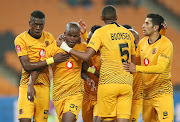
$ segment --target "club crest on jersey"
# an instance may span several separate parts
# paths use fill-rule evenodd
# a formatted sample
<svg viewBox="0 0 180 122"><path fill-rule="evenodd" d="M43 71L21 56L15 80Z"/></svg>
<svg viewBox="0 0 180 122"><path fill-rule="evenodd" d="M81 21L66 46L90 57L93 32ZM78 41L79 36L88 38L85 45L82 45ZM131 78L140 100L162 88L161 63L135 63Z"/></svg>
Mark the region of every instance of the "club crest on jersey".
<svg viewBox="0 0 180 122"><path fill-rule="evenodd" d="M66 64L66 68L70 69L73 68L73 62L71 61L67 61Z"/></svg>
<svg viewBox="0 0 180 122"><path fill-rule="evenodd" d="M46 51L43 49L41 49L39 53L39 55L41 58L45 57Z"/></svg>
<svg viewBox="0 0 180 122"><path fill-rule="evenodd" d="M21 49L20 45L16 45L16 50L18 53L22 50Z"/></svg>
<svg viewBox="0 0 180 122"><path fill-rule="evenodd" d="M148 66L149 64L149 59L147 58L145 58L144 61L145 66Z"/></svg>
<svg viewBox="0 0 180 122"><path fill-rule="evenodd" d="M157 50L155 47L152 51L152 54L154 54L158 51Z"/></svg>
<svg viewBox="0 0 180 122"><path fill-rule="evenodd" d="M45 42L45 46L46 48L49 44L50 46L50 43L47 39Z"/></svg>

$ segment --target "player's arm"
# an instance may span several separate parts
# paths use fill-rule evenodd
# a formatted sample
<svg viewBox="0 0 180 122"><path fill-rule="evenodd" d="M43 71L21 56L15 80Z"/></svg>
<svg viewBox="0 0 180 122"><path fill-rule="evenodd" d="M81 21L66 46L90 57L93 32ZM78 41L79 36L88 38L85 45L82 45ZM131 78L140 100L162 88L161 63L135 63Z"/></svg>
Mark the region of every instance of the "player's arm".
<svg viewBox="0 0 180 122"><path fill-rule="evenodd" d="M125 69L125 71L133 73L138 72L144 73L155 74L159 74L163 73L166 69L168 64L168 62L161 60L159 61L158 61L157 65L147 66L140 66L136 65L133 63L129 62L123 65L123 69Z"/></svg>
<svg viewBox="0 0 180 122"><path fill-rule="evenodd" d="M157 63L156 65L148 66L139 66L134 64L130 62L127 63L123 65L123 69L124 69L128 72L135 73L133 72L138 72L147 73L156 74L156 73L158 74L163 73L166 69L169 63L169 61L172 56L173 52L173 48L171 44L170 43L166 43L166 46L164 46L158 58Z"/></svg>
<svg viewBox="0 0 180 122"><path fill-rule="evenodd" d="M91 73L92 74L96 76L97 77L99 77L100 71L95 69L96 68L91 68L93 67L88 66L87 62L83 62L82 67L82 71Z"/></svg>
<svg viewBox="0 0 180 122"><path fill-rule="evenodd" d="M168 27L165 21L161 24L163 25L160 31L160 34L166 36L167 29Z"/></svg>
<svg viewBox="0 0 180 122"><path fill-rule="evenodd" d="M85 22L81 21L83 20L81 18L78 23L80 25L81 29L80 31L81 31L82 36L84 40L85 42L86 40L88 35L87 30L87 24L86 26Z"/></svg>
<svg viewBox="0 0 180 122"><path fill-rule="evenodd" d="M90 47L87 48L86 51L82 51L74 50L74 49L69 47L65 42L61 40L60 43L61 41L60 48L62 49L69 53L70 53L75 56L87 62L92 56L96 53L94 49Z"/></svg>
<svg viewBox="0 0 180 122"><path fill-rule="evenodd" d="M55 63L60 63L66 61L69 57L69 55L68 54L58 53L53 57L49 58L43 61L35 62L29 62L29 59L27 55L21 56L19 58L23 68L24 68L25 71L30 72L36 70L40 70L46 67L50 64Z"/></svg>
<svg viewBox="0 0 180 122"><path fill-rule="evenodd" d="M136 64L136 55L131 55L131 62L135 64Z"/></svg>
<svg viewBox="0 0 180 122"><path fill-rule="evenodd" d="M81 71L81 78L85 80L86 82L87 80L88 85L91 86L91 91L92 91L96 90L96 86L95 81L90 78L86 73L87 72Z"/></svg>
<svg viewBox="0 0 180 122"><path fill-rule="evenodd" d="M36 92L34 86L34 84L36 80L37 79L40 72L41 71L32 71L29 78L28 88L27 92L27 96L28 100L31 100L29 101L34 102L34 97L36 97Z"/></svg>
<svg viewBox="0 0 180 122"><path fill-rule="evenodd" d="M70 50L70 52L68 52L75 56L87 62L92 56L96 53L94 49L90 47L88 47L85 52L83 51L73 50L75 49Z"/></svg>

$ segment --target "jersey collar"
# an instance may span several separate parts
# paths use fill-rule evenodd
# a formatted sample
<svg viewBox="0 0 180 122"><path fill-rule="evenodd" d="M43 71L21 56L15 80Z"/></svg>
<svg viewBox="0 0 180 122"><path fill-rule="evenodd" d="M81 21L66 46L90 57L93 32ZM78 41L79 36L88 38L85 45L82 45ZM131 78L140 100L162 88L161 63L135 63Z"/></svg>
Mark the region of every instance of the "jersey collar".
<svg viewBox="0 0 180 122"><path fill-rule="evenodd" d="M158 41L160 38L161 40L161 34L156 41L154 43ZM148 39L148 43L149 45L154 44L149 42L149 37Z"/></svg>

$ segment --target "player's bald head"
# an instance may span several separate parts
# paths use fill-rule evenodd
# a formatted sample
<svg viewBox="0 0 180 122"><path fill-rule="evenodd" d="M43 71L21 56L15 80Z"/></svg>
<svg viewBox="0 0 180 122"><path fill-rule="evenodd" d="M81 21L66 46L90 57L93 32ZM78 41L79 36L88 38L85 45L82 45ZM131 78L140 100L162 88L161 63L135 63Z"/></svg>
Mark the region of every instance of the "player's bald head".
<svg viewBox="0 0 180 122"><path fill-rule="evenodd" d="M79 31L80 33L80 27L78 23L74 22L71 22L66 25L66 28L65 32L74 31Z"/></svg>
<svg viewBox="0 0 180 122"><path fill-rule="evenodd" d="M104 7L102 11L102 17L104 21L109 20L116 20L117 13L115 7L111 5L108 5Z"/></svg>

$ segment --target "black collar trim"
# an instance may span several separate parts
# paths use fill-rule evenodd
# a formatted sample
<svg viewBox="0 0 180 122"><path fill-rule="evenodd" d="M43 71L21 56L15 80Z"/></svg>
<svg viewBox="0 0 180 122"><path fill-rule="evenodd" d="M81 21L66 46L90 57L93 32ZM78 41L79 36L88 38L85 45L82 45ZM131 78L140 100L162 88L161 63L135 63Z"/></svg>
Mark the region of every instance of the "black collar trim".
<svg viewBox="0 0 180 122"><path fill-rule="evenodd" d="M161 34L156 41L154 43L158 41L160 38L161 40ZM148 43L149 45L154 44L149 42L149 37L148 39Z"/></svg>
<svg viewBox="0 0 180 122"><path fill-rule="evenodd" d="M38 37L35 37L30 34L30 30L29 29L28 33L30 36L36 39L40 39L41 37L42 36Z"/></svg>

